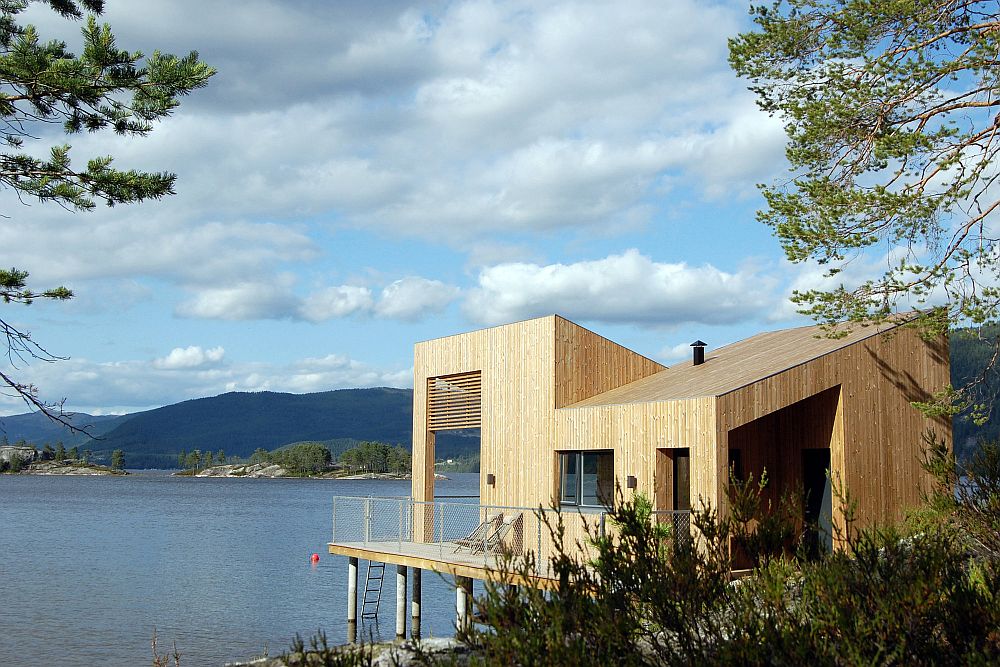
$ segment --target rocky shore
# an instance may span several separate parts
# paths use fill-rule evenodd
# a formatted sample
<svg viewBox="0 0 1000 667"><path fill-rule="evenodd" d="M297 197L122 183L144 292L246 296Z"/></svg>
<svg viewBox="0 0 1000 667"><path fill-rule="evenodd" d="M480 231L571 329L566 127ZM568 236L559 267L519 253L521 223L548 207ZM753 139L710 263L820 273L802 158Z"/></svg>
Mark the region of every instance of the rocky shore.
<svg viewBox="0 0 1000 667"><path fill-rule="evenodd" d="M301 477L299 475L293 475L286 469L280 465L268 463L258 463L254 464L230 464L214 466L199 471L190 476L199 477L228 477L263 478ZM406 480L411 478L410 474L376 473L346 474L342 469L337 469L326 472L313 474L306 476L311 479L370 480L374 479L383 480ZM446 477L438 475L436 479L447 479Z"/></svg>
<svg viewBox="0 0 1000 667"><path fill-rule="evenodd" d="M1 445L0 450L0 470L5 470L6 474L43 475L75 475L92 476L123 475L128 474L123 470L115 470L107 466L90 463L75 459L66 459L59 461L51 459L44 459L39 451L30 446L12 445Z"/></svg>
<svg viewBox="0 0 1000 667"><path fill-rule="evenodd" d="M259 463L255 464L228 464L209 467L194 473L193 477L235 477L258 478L277 478L289 476L289 472L282 466L268 463Z"/></svg>
<svg viewBox="0 0 1000 667"><path fill-rule="evenodd" d="M114 470L106 466L85 463L75 460L56 461L52 460L33 463L22 469L18 474L45 475L82 475L93 476L124 475L129 474L123 470Z"/></svg>

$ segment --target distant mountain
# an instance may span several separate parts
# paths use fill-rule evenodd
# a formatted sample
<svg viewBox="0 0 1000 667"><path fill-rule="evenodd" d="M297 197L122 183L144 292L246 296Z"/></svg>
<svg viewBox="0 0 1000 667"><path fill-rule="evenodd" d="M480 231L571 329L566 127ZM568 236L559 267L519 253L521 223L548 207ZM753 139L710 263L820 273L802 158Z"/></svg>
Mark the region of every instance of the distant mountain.
<svg viewBox="0 0 1000 667"><path fill-rule="evenodd" d="M40 413L27 413L18 415L0 417L0 437L6 437L11 444L21 440L40 447L47 443L54 445L61 441L67 448L83 445L93 437L99 437L130 417L130 415L115 415L97 416L84 413L74 413L65 415L66 420L75 426L86 431L86 433L75 433Z"/></svg>
<svg viewBox="0 0 1000 667"><path fill-rule="evenodd" d="M377 388L373 389L351 389L305 394L266 392L233 392L214 397L190 400L148 411L115 417L99 417L77 414L73 424L88 424L94 439L73 434L37 413L0 418L0 424L11 443L21 439L37 447L62 441L66 447L79 446L93 451L98 458L108 457L114 449L124 450L128 467L176 467L178 452L196 450L216 452L221 449L228 455L247 457L257 448L269 450L305 441L318 442L328 447L335 456L362 441L371 440L410 447L412 423L412 389ZM436 451L438 458L449 458L479 451L479 431L457 431L438 434Z"/></svg>
<svg viewBox="0 0 1000 667"><path fill-rule="evenodd" d="M270 392L241 393L233 392L214 397L191 400L136 414L92 442L91 449L109 451L122 448L129 464L135 466L176 465L176 454L182 450L223 451L228 455L249 456L257 447L269 450L297 441L318 441L342 438L379 441L396 444L408 443L410 439L412 391L378 387L374 389L352 389L306 394L290 394Z"/></svg>

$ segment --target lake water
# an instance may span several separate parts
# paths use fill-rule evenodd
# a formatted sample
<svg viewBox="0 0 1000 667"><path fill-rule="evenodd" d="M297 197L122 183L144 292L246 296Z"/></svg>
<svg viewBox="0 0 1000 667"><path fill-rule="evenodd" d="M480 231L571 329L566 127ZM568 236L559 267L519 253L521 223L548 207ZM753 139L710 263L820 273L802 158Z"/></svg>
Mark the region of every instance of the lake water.
<svg viewBox="0 0 1000 667"><path fill-rule="evenodd" d="M151 663L150 641L155 626L162 654L176 641L183 667L211 665L286 651L297 632L305 638L322 628L332 644L346 641L346 558L329 556L332 496L409 496L410 481L263 479L195 479L154 471L141 471L127 477L53 477L0 475L0 665L127 666ZM427 571L423 577L423 636L453 635L454 593L448 580ZM359 636L394 637L395 577L391 565L387 569L379 623L361 622ZM435 484L438 495L478 495L478 474L456 474ZM308 563L313 552L322 555L318 566Z"/></svg>

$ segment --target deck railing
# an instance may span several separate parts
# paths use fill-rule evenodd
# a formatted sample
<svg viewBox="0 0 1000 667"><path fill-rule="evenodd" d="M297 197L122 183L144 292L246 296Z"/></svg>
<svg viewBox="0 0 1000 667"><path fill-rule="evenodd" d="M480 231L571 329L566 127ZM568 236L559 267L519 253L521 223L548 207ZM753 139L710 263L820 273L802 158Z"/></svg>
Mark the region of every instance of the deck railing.
<svg viewBox="0 0 1000 667"><path fill-rule="evenodd" d="M607 534L615 529L605 511L590 511L567 507L556 510L534 507L483 505L472 502L424 502L402 497L338 497L333 498L332 539L333 544L360 545L373 551L419 554L447 561L496 567L501 553L523 554L533 552L539 575L546 569L556 547L549 526L556 527L560 513L564 529L564 549L578 549L593 556L592 536ZM670 526L672 536L690 539L690 512L659 511L651 519Z"/></svg>

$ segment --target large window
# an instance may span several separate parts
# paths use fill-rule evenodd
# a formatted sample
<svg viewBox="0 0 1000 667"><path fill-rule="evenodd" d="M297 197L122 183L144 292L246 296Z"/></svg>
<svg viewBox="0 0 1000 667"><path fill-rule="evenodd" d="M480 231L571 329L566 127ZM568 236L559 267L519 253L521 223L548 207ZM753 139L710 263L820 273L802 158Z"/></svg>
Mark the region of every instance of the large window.
<svg viewBox="0 0 1000 667"><path fill-rule="evenodd" d="M563 452L559 454L560 468L560 502L565 505L590 506L599 507L612 505L614 496L614 472L613 453L609 451L578 452Z"/></svg>

